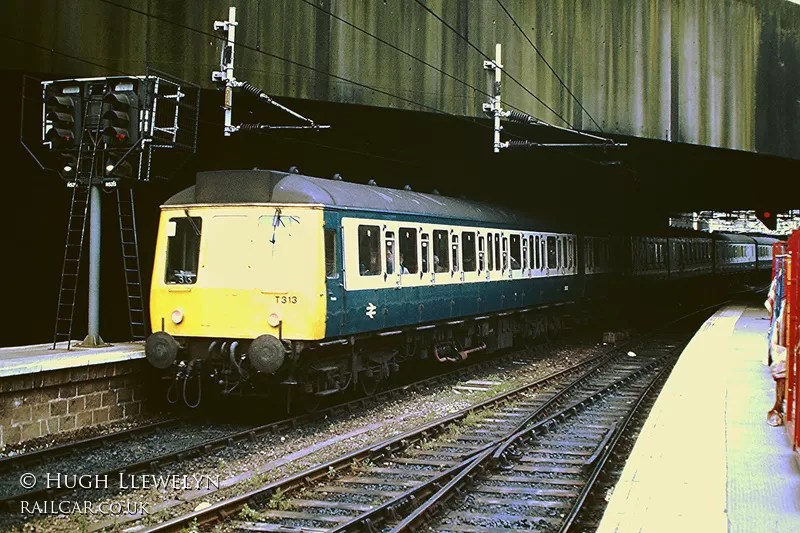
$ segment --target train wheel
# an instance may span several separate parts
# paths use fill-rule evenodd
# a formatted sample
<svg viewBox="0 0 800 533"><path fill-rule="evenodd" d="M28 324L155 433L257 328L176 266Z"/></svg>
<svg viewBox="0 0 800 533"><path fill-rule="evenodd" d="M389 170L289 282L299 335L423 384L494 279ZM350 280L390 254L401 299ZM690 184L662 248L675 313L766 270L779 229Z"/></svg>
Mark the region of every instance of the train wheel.
<svg viewBox="0 0 800 533"><path fill-rule="evenodd" d="M311 394L304 393L301 401L302 409L305 413L310 414L315 412L319 409L321 402L321 397Z"/></svg>
<svg viewBox="0 0 800 533"><path fill-rule="evenodd" d="M359 380L363 393L367 396L371 397L375 395L379 389L380 381L374 377L367 377L362 375Z"/></svg>

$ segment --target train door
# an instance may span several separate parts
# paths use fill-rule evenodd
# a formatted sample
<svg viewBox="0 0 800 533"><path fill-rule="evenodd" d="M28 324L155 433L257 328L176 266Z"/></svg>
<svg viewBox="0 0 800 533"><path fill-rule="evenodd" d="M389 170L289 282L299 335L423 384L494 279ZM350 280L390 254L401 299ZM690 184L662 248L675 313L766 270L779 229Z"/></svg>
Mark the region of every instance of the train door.
<svg viewBox="0 0 800 533"><path fill-rule="evenodd" d="M342 334L345 328L346 308L346 293L344 285L344 275L343 232L340 224L340 220L331 213L325 213L324 240L325 268L327 300L327 317L326 336L334 336Z"/></svg>

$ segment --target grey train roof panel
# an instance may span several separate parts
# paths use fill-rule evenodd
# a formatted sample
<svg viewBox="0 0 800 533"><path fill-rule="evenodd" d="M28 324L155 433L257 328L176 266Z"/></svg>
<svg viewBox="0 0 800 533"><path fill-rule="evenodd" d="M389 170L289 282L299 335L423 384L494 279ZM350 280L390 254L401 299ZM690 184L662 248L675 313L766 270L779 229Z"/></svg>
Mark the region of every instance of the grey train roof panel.
<svg viewBox="0 0 800 533"><path fill-rule="evenodd" d="M415 214L455 219L507 224L523 227L533 227L537 221L516 211L479 202L449 197L313 177L297 174L265 170L198 172L196 185L178 193L166 201L164 205L251 203L305 203L372 211Z"/></svg>
<svg viewBox="0 0 800 533"><path fill-rule="evenodd" d="M724 233L714 233L718 241L726 241L735 243L754 244L755 240L751 237L745 235L741 235Z"/></svg>

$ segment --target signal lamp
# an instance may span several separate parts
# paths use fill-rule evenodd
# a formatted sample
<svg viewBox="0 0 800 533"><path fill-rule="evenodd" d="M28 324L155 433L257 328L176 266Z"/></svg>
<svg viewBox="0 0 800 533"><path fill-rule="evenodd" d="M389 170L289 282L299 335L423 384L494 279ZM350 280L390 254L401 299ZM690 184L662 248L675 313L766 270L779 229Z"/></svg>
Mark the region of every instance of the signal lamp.
<svg viewBox="0 0 800 533"><path fill-rule="evenodd" d="M132 83L120 83L115 86L104 96L102 107L103 135L107 146L118 147L130 146L138 136L138 121L137 96L133 89Z"/></svg>
<svg viewBox="0 0 800 533"><path fill-rule="evenodd" d="M106 176L113 177L128 178L132 177L132 165L128 161L124 160L121 162L109 159L105 167L105 172Z"/></svg>
<svg viewBox="0 0 800 533"><path fill-rule="evenodd" d="M281 320L278 314L274 313L272 313L268 318L268 324L272 327L276 327L280 324Z"/></svg>
<svg viewBox="0 0 800 533"><path fill-rule="evenodd" d="M45 134L45 142L49 142L52 149L67 149L74 146L76 137L75 132L76 127L75 120L76 106L72 98L68 96L63 96L51 95L45 99L45 108L46 112L45 119L50 127ZM80 112L80 106L76 109Z"/></svg>
<svg viewBox="0 0 800 533"><path fill-rule="evenodd" d="M177 309L172 312L171 317L171 319L175 325L179 324L183 321L184 315L182 310L181 309Z"/></svg>

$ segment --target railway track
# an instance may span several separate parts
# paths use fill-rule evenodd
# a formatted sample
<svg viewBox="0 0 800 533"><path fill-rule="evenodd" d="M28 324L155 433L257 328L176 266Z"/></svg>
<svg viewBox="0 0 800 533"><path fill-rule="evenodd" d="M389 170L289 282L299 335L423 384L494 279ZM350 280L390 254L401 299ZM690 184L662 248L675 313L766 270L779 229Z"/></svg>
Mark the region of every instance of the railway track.
<svg viewBox="0 0 800 533"><path fill-rule="evenodd" d="M116 478L120 473L133 474L156 471L172 463L212 453L245 440L253 441L261 436L271 434L279 435L315 420L336 414L352 412L358 409L399 398L409 390L422 390L435 384L468 376L476 371L514 359L539 357L549 345L542 345L522 354L515 352L477 361L431 377L342 403L338 403L312 413L280 419L256 426L217 431L218 435L183 447L179 446L165 453L153 454L134 462L118 463L111 467L90 469L82 468L70 468L68 473L87 474ZM20 500L33 501L51 499L72 490L38 486L26 491L21 491L18 481L21 474L27 472L66 472L58 465L64 461L73 460L80 461L82 457L104 453L122 455L124 446L136 446L139 439L155 436L163 442L181 441L180 435L196 433L202 428L214 427L207 424L193 424L183 420L171 419L150 424L0 459L0 473L6 482L0 483L0 508L17 509ZM109 464L113 463L113 457L109 457Z"/></svg>
<svg viewBox="0 0 800 533"><path fill-rule="evenodd" d="M439 520L438 512L446 503L464 500L473 508L457 520L445 517L442 531L492 533L506 526L480 524L480 516L489 516L486 506L506 506L509 528L525 521L509 522L510 518L530 516L531 525L553 517L531 514L530 508L561 515L574 497L585 499L593 481L578 479L588 467L602 465L624 422L609 419L632 405L638 390L622 390L629 386L642 387L642 380L667 366L666 361L681 348L686 334L667 333L628 343L623 347L605 351L594 358L376 444L355 451L292 476L147 529L151 533L177 530L195 524L223 523L228 530L276 533L374 531L391 528L399 532ZM515 498L516 488L526 495L538 495L542 504L525 507L525 512L511 509L529 498ZM576 431L571 439L561 441L556 429L570 420ZM471 491L477 482L482 488L508 482L504 487L484 491L477 501ZM604 409L609 412L588 422L590 409ZM530 444L543 431L552 432L553 437ZM554 482L538 488L532 483L549 479ZM503 467L511 469L509 475L495 473ZM547 506L554 497L557 501L554 507Z"/></svg>

